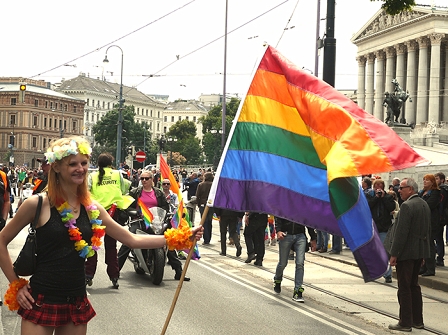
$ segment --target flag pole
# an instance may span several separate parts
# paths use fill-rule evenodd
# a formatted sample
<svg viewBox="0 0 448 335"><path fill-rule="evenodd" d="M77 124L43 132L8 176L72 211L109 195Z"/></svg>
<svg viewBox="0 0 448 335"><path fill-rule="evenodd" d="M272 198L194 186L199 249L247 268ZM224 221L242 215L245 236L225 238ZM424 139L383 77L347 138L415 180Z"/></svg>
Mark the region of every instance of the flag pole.
<svg viewBox="0 0 448 335"><path fill-rule="evenodd" d="M177 288L168 314L163 328L161 334L161 335L165 334L175 307L179 295L184 281L185 276L195 248L197 242L195 238L194 240L194 244L190 249L188 255L186 259L179 283ZM204 212L203 212L199 226L203 226L209 210L209 206L205 206Z"/></svg>

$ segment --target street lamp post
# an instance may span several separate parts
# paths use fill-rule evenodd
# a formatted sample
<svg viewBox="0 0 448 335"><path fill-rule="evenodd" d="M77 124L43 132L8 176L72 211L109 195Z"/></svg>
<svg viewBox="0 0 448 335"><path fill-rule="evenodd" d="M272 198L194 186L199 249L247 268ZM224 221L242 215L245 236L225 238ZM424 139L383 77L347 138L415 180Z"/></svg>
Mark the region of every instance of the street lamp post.
<svg viewBox="0 0 448 335"><path fill-rule="evenodd" d="M170 151L169 162L170 168L172 164L172 150L173 152L172 144L170 143L175 142L177 142L177 138L174 138L170 136L170 137L167 138L167 140L170 144L169 147Z"/></svg>
<svg viewBox="0 0 448 335"><path fill-rule="evenodd" d="M122 130L122 124L123 122L122 117L123 95L122 97L123 91L123 51L119 46L115 45L112 45L107 48L105 58L102 63L108 63L107 54L108 50L112 47L116 47L120 49L122 55L121 60L121 76L120 80L119 103L118 118L117 127L117 140L116 159L117 169L120 165L121 159L121 152Z"/></svg>

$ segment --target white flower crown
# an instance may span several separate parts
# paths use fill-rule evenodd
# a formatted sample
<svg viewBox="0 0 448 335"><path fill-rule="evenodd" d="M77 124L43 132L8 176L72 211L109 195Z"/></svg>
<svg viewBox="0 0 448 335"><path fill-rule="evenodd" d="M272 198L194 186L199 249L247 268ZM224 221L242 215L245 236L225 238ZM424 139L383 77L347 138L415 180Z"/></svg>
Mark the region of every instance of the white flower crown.
<svg viewBox="0 0 448 335"><path fill-rule="evenodd" d="M89 155L91 154L92 150L88 142L84 142L77 144L77 141L71 140L69 144L65 144L61 146L56 146L51 149L48 149L46 153L44 154L50 164L55 162L57 160L61 160L61 159L70 155L75 155L79 153Z"/></svg>

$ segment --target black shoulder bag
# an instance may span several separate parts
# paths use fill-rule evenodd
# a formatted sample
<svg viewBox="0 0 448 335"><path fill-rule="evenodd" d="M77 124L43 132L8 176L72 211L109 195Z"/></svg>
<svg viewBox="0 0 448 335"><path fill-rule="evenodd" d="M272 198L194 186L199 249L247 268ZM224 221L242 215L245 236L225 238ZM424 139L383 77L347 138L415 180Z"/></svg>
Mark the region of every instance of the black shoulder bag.
<svg viewBox="0 0 448 335"><path fill-rule="evenodd" d="M38 203L34 220L30 225L28 230L29 234L28 235L25 243L21 251L13 265L15 273L19 276L29 276L33 274L35 270L37 261L37 253L36 228L38 220L40 215L42 204L42 196L38 193Z"/></svg>

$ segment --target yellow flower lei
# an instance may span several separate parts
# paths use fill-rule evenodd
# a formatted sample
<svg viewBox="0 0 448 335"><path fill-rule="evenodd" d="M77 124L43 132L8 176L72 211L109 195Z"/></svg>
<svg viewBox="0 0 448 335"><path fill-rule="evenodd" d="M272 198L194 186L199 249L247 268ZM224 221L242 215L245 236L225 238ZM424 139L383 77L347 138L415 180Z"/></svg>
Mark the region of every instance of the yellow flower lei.
<svg viewBox="0 0 448 335"><path fill-rule="evenodd" d="M187 225L182 225L176 229L172 228L166 230L164 234L169 251L170 250L179 250L190 249L193 245L193 241L191 240L192 232L191 228Z"/></svg>
<svg viewBox="0 0 448 335"><path fill-rule="evenodd" d="M27 285L29 281L23 278L20 278L10 283L8 289L5 294L4 299L5 305L7 305L10 311L14 311L19 309L20 305L17 301L17 296L18 290Z"/></svg>

